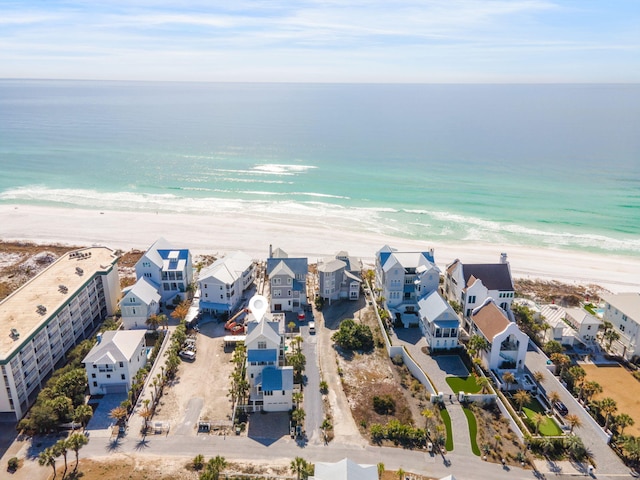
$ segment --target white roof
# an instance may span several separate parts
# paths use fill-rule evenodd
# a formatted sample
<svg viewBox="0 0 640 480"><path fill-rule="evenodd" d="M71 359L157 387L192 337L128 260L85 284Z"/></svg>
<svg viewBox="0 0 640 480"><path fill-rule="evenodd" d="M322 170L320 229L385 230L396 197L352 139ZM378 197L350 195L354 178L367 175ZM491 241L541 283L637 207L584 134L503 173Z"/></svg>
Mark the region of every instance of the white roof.
<svg viewBox="0 0 640 480"><path fill-rule="evenodd" d="M111 330L103 333L100 343L94 346L83 360L83 363L113 363L117 361L128 361L132 359L139 346L143 341L145 334L145 330L121 330L117 331Z"/></svg>
<svg viewBox="0 0 640 480"><path fill-rule="evenodd" d="M158 250L168 250L174 248L167 240L160 236L149 248L145 253L142 258L146 258L152 262L161 269L163 265L163 260L161 256L158 252Z"/></svg>
<svg viewBox="0 0 640 480"><path fill-rule="evenodd" d="M236 251L218 260L208 267L202 270L199 277L201 282L206 280L211 277L225 284L232 284L241 277L244 272L250 269L253 262L251 258L245 253L240 251Z"/></svg>
<svg viewBox="0 0 640 480"><path fill-rule="evenodd" d="M284 261L280 261L272 270L269 275L272 277L274 276L281 275L285 275L291 277L295 277L295 273L293 271Z"/></svg>
<svg viewBox="0 0 640 480"><path fill-rule="evenodd" d="M559 305L553 304L550 304L541 306L540 312L543 317L548 324L554 327L558 326L558 321L565 325L564 320L566 313L565 309Z"/></svg>
<svg viewBox="0 0 640 480"><path fill-rule="evenodd" d="M346 263L343 261L335 258L329 257L319 262L317 266L317 271L325 273L334 272L346 267Z"/></svg>
<svg viewBox="0 0 640 480"><path fill-rule="evenodd" d="M637 323L640 323L640 293L636 292L629 292L631 293L610 294L612 295L605 294L601 296L603 300L632 319Z"/></svg>
<svg viewBox="0 0 640 480"><path fill-rule="evenodd" d="M258 322L250 322L248 325L248 333L246 336L245 345L248 345L254 342L261 337L271 340L273 343L280 344L280 336L278 332L278 322L269 322L264 318Z"/></svg>
<svg viewBox="0 0 640 480"><path fill-rule="evenodd" d="M460 321L458 316L448 302L436 291L423 298L418 302L420 318L425 318L429 321L440 320L442 321L447 320L453 320Z"/></svg>
<svg viewBox="0 0 640 480"><path fill-rule="evenodd" d="M360 465L349 459L346 458L338 462L332 463L315 462L315 473L313 478L317 480L378 480L377 465Z"/></svg>
<svg viewBox="0 0 640 480"><path fill-rule="evenodd" d="M126 290L125 296L123 298L120 303L122 304L130 295L133 295L142 301L145 305L150 305L154 302L159 303L161 299L161 296L155 286L145 279L145 277L140 277L134 285Z"/></svg>
<svg viewBox="0 0 640 480"><path fill-rule="evenodd" d="M585 310L581 308L567 308L566 311L567 315L571 317L578 325L590 325L588 324L598 325L603 322L597 318L592 315Z"/></svg>

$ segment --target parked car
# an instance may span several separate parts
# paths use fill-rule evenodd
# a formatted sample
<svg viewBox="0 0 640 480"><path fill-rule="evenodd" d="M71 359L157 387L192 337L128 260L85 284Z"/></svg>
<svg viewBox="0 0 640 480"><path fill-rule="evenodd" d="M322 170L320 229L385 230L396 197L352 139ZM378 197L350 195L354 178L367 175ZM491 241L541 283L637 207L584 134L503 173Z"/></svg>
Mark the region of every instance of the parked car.
<svg viewBox="0 0 640 480"><path fill-rule="evenodd" d="M309 322L308 328L309 330L309 334L314 334L316 333L315 328L315 322Z"/></svg>
<svg viewBox="0 0 640 480"><path fill-rule="evenodd" d="M555 401L554 404L555 409L561 414L559 415L566 416L568 413L568 409L564 403L560 401Z"/></svg>
<svg viewBox="0 0 640 480"><path fill-rule="evenodd" d="M179 352L179 356L184 359L190 361L195 361L196 355L197 354L193 351L189 350L183 350Z"/></svg>
<svg viewBox="0 0 640 480"><path fill-rule="evenodd" d="M304 321L305 319L305 315L304 311L300 311L297 316L298 320L300 321Z"/></svg>

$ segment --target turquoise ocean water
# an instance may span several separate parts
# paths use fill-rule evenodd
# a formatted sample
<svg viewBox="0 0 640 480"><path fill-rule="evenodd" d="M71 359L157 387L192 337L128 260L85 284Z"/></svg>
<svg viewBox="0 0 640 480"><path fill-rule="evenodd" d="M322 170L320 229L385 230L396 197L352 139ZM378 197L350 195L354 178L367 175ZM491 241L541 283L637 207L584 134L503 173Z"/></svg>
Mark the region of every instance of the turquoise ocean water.
<svg viewBox="0 0 640 480"><path fill-rule="evenodd" d="M0 203L82 208L197 213L224 212L330 225L345 229L441 242L483 242L556 247L593 252L640 256L640 85L366 85L138 83L1 80L0 85Z"/></svg>

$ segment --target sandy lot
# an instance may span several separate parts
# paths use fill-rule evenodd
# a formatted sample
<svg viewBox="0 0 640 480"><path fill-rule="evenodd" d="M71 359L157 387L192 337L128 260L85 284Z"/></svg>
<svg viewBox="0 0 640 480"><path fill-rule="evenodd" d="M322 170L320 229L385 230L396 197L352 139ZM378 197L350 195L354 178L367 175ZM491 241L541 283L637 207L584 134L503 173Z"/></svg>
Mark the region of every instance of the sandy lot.
<svg viewBox="0 0 640 480"><path fill-rule="evenodd" d="M211 422L215 425L230 425L232 410L232 404L227 395L230 385L230 375L233 370L232 357L232 351L225 352L223 338L227 332L223 329L224 324L213 321L202 325L196 341L197 355L195 362L184 362L180 365L176 381L165 389L158 411L153 421L169 421L171 425L171 433L196 433L195 423L198 419ZM180 428L186 422L192 422L188 429Z"/></svg>
<svg viewBox="0 0 640 480"><path fill-rule="evenodd" d="M593 380L598 382L603 388L603 393L597 395L593 398L599 399L607 397L611 397L616 401L618 409L615 414L626 413L634 419L635 424L626 428L623 433L636 436L640 435L640 382L634 379L630 373L621 366L601 366L590 364L581 364L580 366L587 372L587 380Z"/></svg>

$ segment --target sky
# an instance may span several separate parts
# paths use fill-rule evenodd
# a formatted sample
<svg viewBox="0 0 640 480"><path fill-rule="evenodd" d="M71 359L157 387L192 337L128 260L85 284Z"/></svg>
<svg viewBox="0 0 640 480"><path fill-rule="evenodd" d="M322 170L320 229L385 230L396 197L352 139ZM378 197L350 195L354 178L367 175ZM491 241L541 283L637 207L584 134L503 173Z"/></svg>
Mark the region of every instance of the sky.
<svg viewBox="0 0 640 480"><path fill-rule="evenodd" d="M635 83L640 82L640 0L261 0L72 0L64 1L0 0L0 78L266 82L468 83Z"/></svg>

